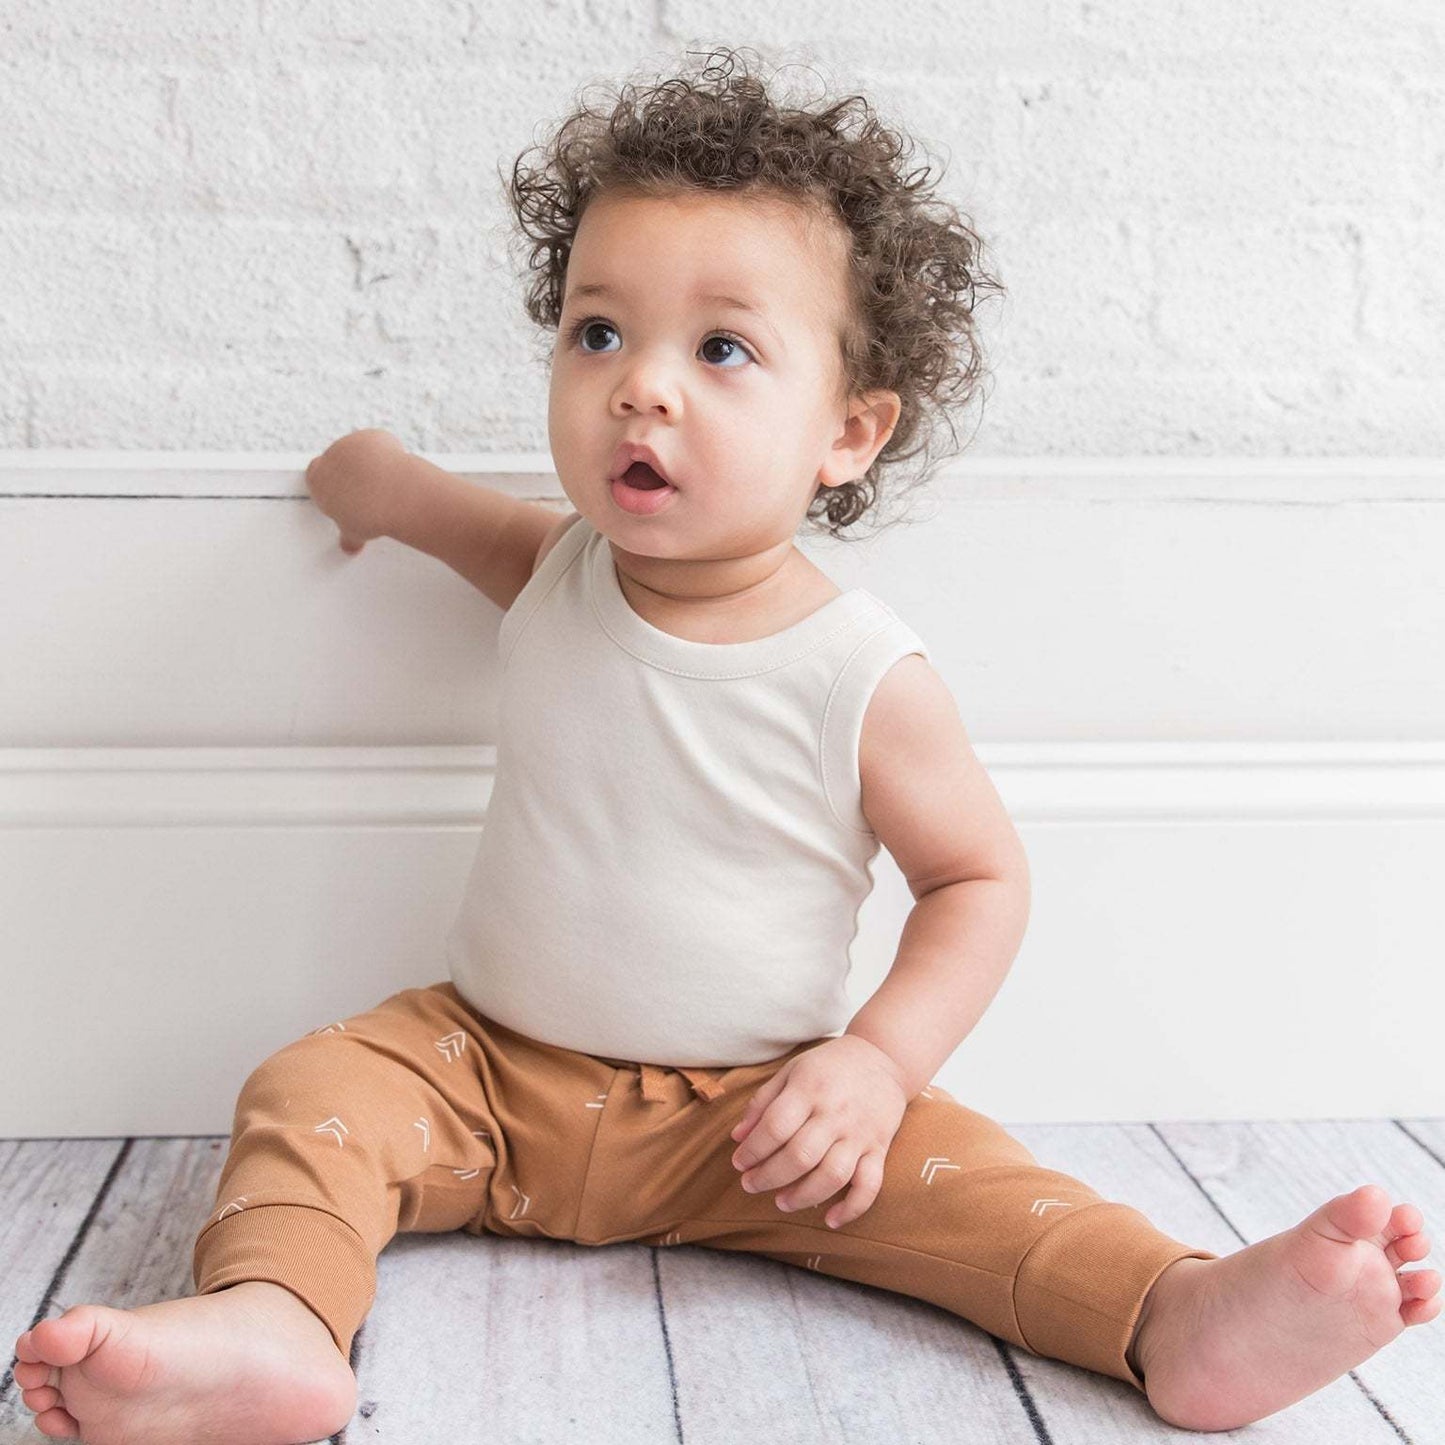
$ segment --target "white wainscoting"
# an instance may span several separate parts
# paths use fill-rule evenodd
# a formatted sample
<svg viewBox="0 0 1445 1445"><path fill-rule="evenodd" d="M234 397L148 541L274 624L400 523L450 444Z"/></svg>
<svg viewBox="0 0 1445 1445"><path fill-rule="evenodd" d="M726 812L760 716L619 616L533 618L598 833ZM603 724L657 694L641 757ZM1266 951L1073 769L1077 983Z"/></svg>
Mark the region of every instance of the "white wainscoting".
<svg viewBox="0 0 1445 1445"><path fill-rule="evenodd" d="M1001 993L937 1079L973 1107L1007 1122L1440 1116L1445 1110L1440 1039L1445 1000L1445 590L1445 464L1431 460L1012 459L953 464L907 523L860 544L803 543L839 585L867 585L923 634L1029 850L1035 891L1029 933ZM304 456L30 452L0 452L0 956L0 1138L223 1134L247 1072L289 1039L446 974L442 948L492 786L496 608L440 563L386 539L349 558L303 488ZM885 974L911 899L886 852L860 923L849 990L860 1005ZM546 458L433 456L438 463L488 485L566 505Z"/></svg>

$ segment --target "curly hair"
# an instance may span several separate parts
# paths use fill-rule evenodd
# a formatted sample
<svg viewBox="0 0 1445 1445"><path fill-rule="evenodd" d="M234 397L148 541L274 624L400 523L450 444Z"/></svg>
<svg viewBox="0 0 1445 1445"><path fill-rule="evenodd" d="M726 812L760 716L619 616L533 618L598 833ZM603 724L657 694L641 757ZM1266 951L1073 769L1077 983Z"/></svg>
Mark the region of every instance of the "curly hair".
<svg viewBox="0 0 1445 1445"><path fill-rule="evenodd" d="M839 323L838 400L885 388L898 394L901 409L895 428L862 479L818 489L806 516L836 538L874 505L884 473L923 453L918 484L926 480L937 418L947 421L954 451L960 450L950 411L964 408L979 389L984 369L973 313L980 294L1006 289L980 267L984 244L954 207L933 197L928 166L906 171L914 142L884 126L864 96L856 94L814 108L779 104L733 48L708 51L698 76L684 73L640 89L629 82L594 109L581 94L546 146L532 146L516 158L510 179L500 174L517 228L530 240L524 308L535 325L554 332L560 322L569 256L586 207L603 192L662 197L688 191L734 191L767 204L788 201L810 219L821 215L841 224L848 238L847 305ZM542 154L537 167L523 165L534 149Z"/></svg>

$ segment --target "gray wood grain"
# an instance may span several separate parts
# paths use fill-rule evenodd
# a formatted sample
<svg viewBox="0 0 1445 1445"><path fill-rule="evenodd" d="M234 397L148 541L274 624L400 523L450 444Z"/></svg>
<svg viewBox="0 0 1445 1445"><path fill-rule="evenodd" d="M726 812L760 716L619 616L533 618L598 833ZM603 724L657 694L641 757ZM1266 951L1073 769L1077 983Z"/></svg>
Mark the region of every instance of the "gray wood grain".
<svg viewBox="0 0 1445 1445"><path fill-rule="evenodd" d="M1006 1445L1037 1440L990 1335L934 1304L743 1253L684 1246L659 1250L659 1270L677 1381L679 1405L687 1445L723 1445L742 1440L767 1440L781 1445L882 1440L928 1445L985 1437L961 1431L963 1422L987 1426L986 1439Z"/></svg>
<svg viewBox="0 0 1445 1445"><path fill-rule="evenodd" d="M383 1251L378 1268L378 1300L357 1338L358 1417L345 1434L347 1443L495 1440L524 1445L599 1445L605 1442L675 1442L677 1434L661 1314L649 1248L635 1245L589 1247L559 1240L456 1235L400 1235Z"/></svg>
<svg viewBox="0 0 1445 1445"><path fill-rule="evenodd" d="M582 1246L566 1242L458 1234L398 1236L380 1256L377 1300L354 1345L359 1409L338 1442L476 1439L479 1428L509 1441L714 1445L748 1439L813 1442L1095 1441L1131 1445L1198 1438L1162 1423L1127 1384L1016 1350L935 1305L747 1254L696 1247ZM1331 1196L1372 1181L1423 1210L1432 1239L1445 1228L1445 1119L1430 1120L1009 1126L1041 1161L1143 1211L1164 1232L1222 1255L1292 1226ZM191 1294L190 1247L212 1204L227 1140L169 1138L0 1141L0 1324L6 1349L34 1321L86 1301L128 1307ZM1445 1445L1445 1325L1411 1329L1340 1381L1236 1435L1262 1445ZM0 1441L42 1445L9 1375L0 1402Z"/></svg>

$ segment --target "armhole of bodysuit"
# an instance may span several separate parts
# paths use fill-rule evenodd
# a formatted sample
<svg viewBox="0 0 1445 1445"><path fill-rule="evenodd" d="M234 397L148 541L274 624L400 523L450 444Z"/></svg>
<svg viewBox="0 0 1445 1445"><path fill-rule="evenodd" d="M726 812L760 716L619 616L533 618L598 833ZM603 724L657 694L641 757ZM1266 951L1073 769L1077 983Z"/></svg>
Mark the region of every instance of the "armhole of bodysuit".
<svg viewBox="0 0 1445 1445"><path fill-rule="evenodd" d="M931 655L919 636L882 603L889 619L859 643L842 668L830 692L820 733L820 771L826 803L836 820L852 831L875 837L861 806L862 787L859 754L864 716L876 687L892 666L903 657L916 652L931 662Z"/></svg>
<svg viewBox="0 0 1445 1445"><path fill-rule="evenodd" d="M569 522L513 601L512 605L503 615L498 631L498 649L501 667L505 669L521 633L546 596L581 553L591 532L583 516L579 514Z"/></svg>

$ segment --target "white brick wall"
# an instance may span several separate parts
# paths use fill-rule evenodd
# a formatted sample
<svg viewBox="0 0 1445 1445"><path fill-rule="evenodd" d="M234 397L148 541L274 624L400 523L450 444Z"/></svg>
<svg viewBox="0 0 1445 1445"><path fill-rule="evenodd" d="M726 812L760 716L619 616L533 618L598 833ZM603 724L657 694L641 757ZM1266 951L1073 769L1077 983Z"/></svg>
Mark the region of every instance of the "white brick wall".
<svg viewBox="0 0 1445 1445"><path fill-rule="evenodd" d="M669 66L686 50L741 43L819 69L833 91L859 86L949 167L943 189L973 217L1011 294L980 311L993 369L973 454L1441 454L1445 447L1445 11L1436 0L1102 3L1026 0L940 5L697 3L686 0L514 7L497 4L161 0L144 7L89 0L0 0L0 446L313 451L358 425L391 426L410 446L435 452L546 451L545 380L507 256L499 174L584 83ZM796 70L793 84L814 95L822 81Z"/></svg>

